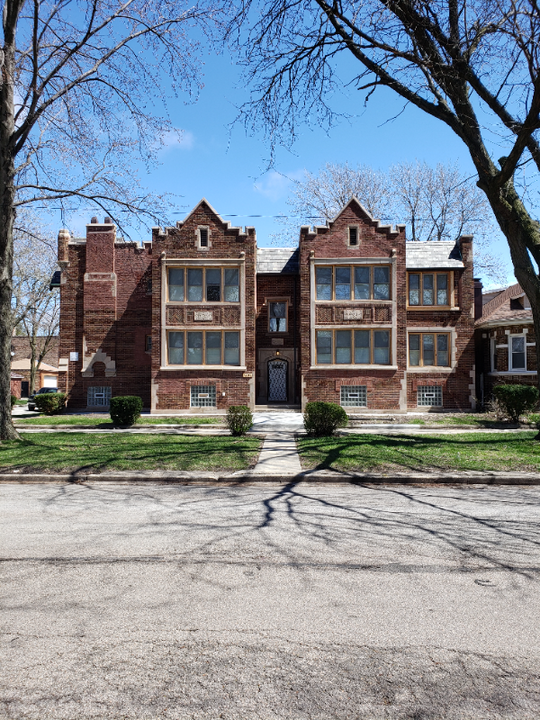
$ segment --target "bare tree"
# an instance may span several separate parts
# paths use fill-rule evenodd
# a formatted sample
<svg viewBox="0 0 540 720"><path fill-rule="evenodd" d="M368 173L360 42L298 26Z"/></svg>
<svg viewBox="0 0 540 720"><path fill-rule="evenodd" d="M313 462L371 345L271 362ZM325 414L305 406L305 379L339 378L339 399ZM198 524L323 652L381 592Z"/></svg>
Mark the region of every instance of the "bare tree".
<svg viewBox="0 0 540 720"><path fill-rule="evenodd" d="M58 333L60 307L58 291L50 287L52 275L57 265L56 251L53 240L39 224L34 216L27 211L20 212L14 228L14 252L12 308L12 326L17 334L25 335L28 339L30 348L30 371L29 386L30 394L35 388L37 371L49 349L52 340Z"/></svg>
<svg viewBox="0 0 540 720"><path fill-rule="evenodd" d="M31 204L63 203L69 197L72 210L77 202L96 205L123 227L126 213L162 221L163 202L140 191L134 171L135 154L151 164L164 133L174 130L167 118L165 84L171 92L195 92L198 88L196 35L201 41L221 20L220 0L202 0L189 5L185 0L61 0L3 0L0 105L0 439L17 437L10 418L9 375L14 224L18 208Z"/></svg>
<svg viewBox="0 0 540 720"><path fill-rule="evenodd" d="M306 0L275 0L271 3L244 0L236 19L240 25L251 22L251 31L244 46L254 93L246 122L265 125L273 141L294 142L299 123L317 120L328 125L336 118L331 104L336 86L352 79L339 77L341 53L353 58L359 70L352 83L368 97L381 85L391 89L407 102L446 124L462 141L476 169L478 186L485 194L495 218L508 243L516 276L531 302L539 357L540 345L540 226L535 218L529 187L530 180L537 181L540 159L538 136L540 125L540 9L536 0Z"/></svg>
<svg viewBox="0 0 540 720"><path fill-rule="evenodd" d="M294 220L284 221L285 231L276 236L276 242L295 242L299 224L325 223L334 218L352 196L356 196L372 216L389 223L395 222L406 223L408 236L413 241L455 240L463 234L473 234L475 238L475 271L499 282L505 282L506 274L502 262L490 252L490 244L497 233L487 199L471 179L460 172L456 165L438 165L434 168L420 162L396 164L384 172L361 164L354 167L346 163L328 163L315 174L306 171L304 179L295 181L288 203Z"/></svg>

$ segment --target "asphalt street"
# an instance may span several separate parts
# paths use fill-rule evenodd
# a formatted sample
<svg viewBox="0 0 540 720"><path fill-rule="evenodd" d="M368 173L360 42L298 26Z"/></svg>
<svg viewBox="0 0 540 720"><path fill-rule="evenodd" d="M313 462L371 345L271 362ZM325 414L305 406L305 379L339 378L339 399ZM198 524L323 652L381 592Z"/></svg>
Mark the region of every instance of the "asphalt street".
<svg viewBox="0 0 540 720"><path fill-rule="evenodd" d="M126 718L326 719L331 718L436 720L440 718L536 720L540 715L540 487L319 486L293 483L279 487L200 487L145 485L1 485L0 578L1 625L0 717L45 719Z"/></svg>

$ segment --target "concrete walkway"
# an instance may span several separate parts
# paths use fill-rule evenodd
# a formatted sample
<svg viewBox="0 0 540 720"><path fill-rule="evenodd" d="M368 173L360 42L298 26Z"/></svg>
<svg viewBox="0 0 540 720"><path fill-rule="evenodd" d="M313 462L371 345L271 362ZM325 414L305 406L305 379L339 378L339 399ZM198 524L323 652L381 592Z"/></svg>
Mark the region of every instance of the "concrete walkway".
<svg viewBox="0 0 540 720"><path fill-rule="evenodd" d="M287 477L297 475L302 472L299 456L297 450L295 438L293 434L289 432L275 433L267 434L259 458L258 463L252 471L253 475L257 476L261 475Z"/></svg>

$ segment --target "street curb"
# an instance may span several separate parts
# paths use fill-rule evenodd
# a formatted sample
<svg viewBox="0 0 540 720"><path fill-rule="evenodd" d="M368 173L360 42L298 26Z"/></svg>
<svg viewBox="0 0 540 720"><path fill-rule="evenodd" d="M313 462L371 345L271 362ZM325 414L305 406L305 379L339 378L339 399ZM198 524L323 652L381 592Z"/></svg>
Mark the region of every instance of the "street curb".
<svg viewBox="0 0 540 720"><path fill-rule="evenodd" d="M540 474L528 473L485 472L384 474L327 472L321 471L306 471L293 475L277 475L243 471L232 473L187 472L183 473L165 472L129 472L72 474L50 473L0 473L0 483L60 483L73 484L96 483L144 484L149 483L191 485L205 484L218 485L271 484L286 485L304 482L322 484L354 484L358 485L411 484L445 485L450 484L475 485L479 484L492 485L540 485Z"/></svg>

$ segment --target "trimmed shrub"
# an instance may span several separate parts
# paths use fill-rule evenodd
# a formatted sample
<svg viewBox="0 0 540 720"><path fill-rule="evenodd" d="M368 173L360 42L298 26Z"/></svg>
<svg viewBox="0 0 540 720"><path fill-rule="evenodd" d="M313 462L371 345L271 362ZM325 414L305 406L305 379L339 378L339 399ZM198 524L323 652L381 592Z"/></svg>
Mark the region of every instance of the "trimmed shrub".
<svg viewBox="0 0 540 720"><path fill-rule="evenodd" d="M128 426L133 425L141 413L143 405L142 397L137 396L117 396L110 399L110 417L115 425L119 425Z"/></svg>
<svg viewBox="0 0 540 720"><path fill-rule="evenodd" d="M253 424L253 417L249 408L243 404L239 406L230 406L227 411L226 422L230 431L233 436L244 436Z"/></svg>
<svg viewBox="0 0 540 720"><path fill-rule="evenodd" d="M307 403L304 414L304 427L309 435L320 437L333 435L337 428L348 426L348 416L344 409L339 405L335 403L323 402L318 401Z"/></svg>
<svg viewBox="0 0 540 720"><path fill-rule="evenodd" d="M11 405L12 409L14 407L16 403L18 398L14 395L11 395Z"/></svg>
<svg viewBox="0 0 540 720"><path fill-rule="evenodd" d="M66 393L43 393L34 395L34 401L37 409L46 415L52 415L60 413L64 409L66 400Z"/></svg>
<svg viewBox="0 0 540 720"><path fill-rule="evenodd" d="M519 417L525 413L534 409L538 403L539 395L539 391L536 386L513 384L506 385L502 384L494 387L493 392L498 403L505 415L509 417L514 422L519 422Z"/></svg>

